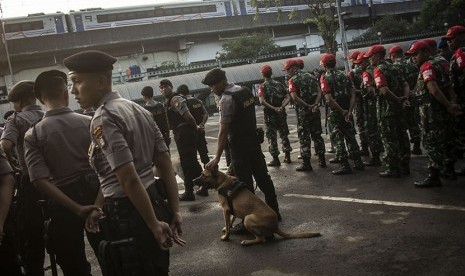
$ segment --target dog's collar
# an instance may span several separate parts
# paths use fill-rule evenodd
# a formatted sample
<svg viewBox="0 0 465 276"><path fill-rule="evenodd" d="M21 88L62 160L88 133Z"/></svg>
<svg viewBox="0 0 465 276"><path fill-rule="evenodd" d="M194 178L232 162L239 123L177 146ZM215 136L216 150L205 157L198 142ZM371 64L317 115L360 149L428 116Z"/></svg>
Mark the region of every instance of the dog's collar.
<svg viewBox="0 0 465 276"><path fill-rule="evenodd" d="M247 188L247 184L237 179L234 179L228 187L225 187L218 189L218 193L227 199L228 205L230 209L232 214L234 214L233 205L233 201L236 196L237 196L238 192L244 188Z"/></svg>

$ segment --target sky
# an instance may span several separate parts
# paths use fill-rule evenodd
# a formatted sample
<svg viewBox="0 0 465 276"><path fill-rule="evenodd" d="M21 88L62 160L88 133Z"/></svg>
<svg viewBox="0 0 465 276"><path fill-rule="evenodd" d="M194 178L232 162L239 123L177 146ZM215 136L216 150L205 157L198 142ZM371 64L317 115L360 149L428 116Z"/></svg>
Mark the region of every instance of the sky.
<svg viewBox="0 0 465 276"><path fill-rule="evenodd" d="M193 0L0 0L1 7L3 12L1 16L3 18L23 16L34 13L54 13L58 11L66 13L70 10L76 10L88 8L94 8L99 7L104 8L130 6L143 5L158 3L181 2L188 2Z"/></svg>

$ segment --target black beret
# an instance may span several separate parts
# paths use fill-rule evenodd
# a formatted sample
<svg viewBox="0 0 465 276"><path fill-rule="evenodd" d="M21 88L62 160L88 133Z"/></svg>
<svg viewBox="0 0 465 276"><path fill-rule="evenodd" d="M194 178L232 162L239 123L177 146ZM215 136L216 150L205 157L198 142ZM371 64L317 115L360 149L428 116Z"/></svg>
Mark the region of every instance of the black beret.
<svg viewBox="0 0 465 276"><path fill-rule="evenodd" d="M189 94L189 89L187 85L183 84L178 87L176 92L179 94L185 95Z"/></svg>
<svg viewBox="0 0 465 276"><path fill-rule="evenodd" d="M142 96L149 97L153 97L153 88L150 86L146 86L142 89L141 94Z"/></svg>
<svg viewBox="0 0 465 276"><path fill-rule="evenodd" d="M67 74L61 71L57 70L48 70L50 71L45 71L43 72L36 78L34 86L34 93L37 99L38 98L40 97L41 91L43 89L47 89L56 84L56 81L60 81L64 83L65 84L67 84Z"/></svg>
<svg viewBox="0 0 465 276"><path fill-rule="evenodd" d="M226 72L218 68L216 68L211 70L210 70L202 81L203 84L209 86L216 84L226 79L225 73Z"/></svg>
<svg viewBox="0 0 465 276"><path fill-rule="evenodd" d="M163 85L166 85L172 87L173 87L172 83L171 81L167 79L162 79L164 80L161 80L159 84L161 85L159 86Z"/></svg>
<svg viewBox="0 0 465 276"><path fill-rule="evenodd" d="M68 57L63 60L64 64L70 71L74 71L78 73L90 73L105 72L113 70L113 65L117 60L116 58L106 53L99 51L94 50L90 50L77 53Z"/></svg>
<svg viewBox="0 0 465 276"><path fill-rule="evenodd" d="M10 102L14 102L18 101L24 97L25 96L33 98L34 96L33 90L34 86L34 81L20 81L12 87L12 88L8 94L8 101Z"/></svg>

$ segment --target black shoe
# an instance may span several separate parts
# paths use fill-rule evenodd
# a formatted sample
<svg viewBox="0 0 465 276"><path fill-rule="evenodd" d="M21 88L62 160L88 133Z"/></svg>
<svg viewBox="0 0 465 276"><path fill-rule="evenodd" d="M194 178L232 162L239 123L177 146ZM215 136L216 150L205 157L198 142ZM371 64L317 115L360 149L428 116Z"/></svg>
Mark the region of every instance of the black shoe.
<svg viewBox="0 0 465 276"><path fill-rule="evenodd" d="M410 175L410 168L408 167L401 167L400 170L401 175L406 176Z"/></svg>
<svg viewBox="0 0 465 276"><path fill-rule="evenodd" d="M351 174L352 172L352 171L349 165L341 165L341 167L339 169L335 170L332 171L332 174L335 175L340 175Z"/></svg>
<svg viewBox="0 0 465 276"><path fill-rule="evenodd" d="M329 150L326 151L329 153L334 153L334 151L335 153L334 148L331 147Z"/></svg>
<svg viewBox="0 0 465 276"><path fill-rule="evenodd" d="M448 169L443 169L445 170L441 170L440 175L440 177L451 180L455 180L457 179L457 175L455 171L456 170Z"/></svg>
<svg viewBox="0 0 465 276"><path fill-rule="evenodd" d="M414 145L411 151L411 154L416 155L422 155L421 146L420 148L420 143L414 143Z"/></svg>
<svg viewBox="0 0 465 276"><path fill-rule="evenodd" d="M362 150L360 152L360 156L369 156L369 152L368 148L362 148Z"/></svg>
<svg viewBox="0 0 465 276"><path fill-rule="evenodd" d="M301 155L297 155L299 156L296 158L301 159L302 159L302 156Z"/></svg>
<svg viewBox="0 0 465 276"><path fill-rule="evenodd" d="M243 223L244 222L241 222L237 224L230 229L230 234L237 235L246 235L251 234L245 227Z"/></svg>
<svg viewBox="0 0 465 276"><path fill-rule="evenodd" d="M401 176L399 171L396 171L388 169L386 171L382 172L379 173L379 176L383 178L400 178Z"/></svg>
<svg viewBox="0 0 465 276"><path fill-rule="evenodd" d="M361 171L365 170L365 168L364 164L362 160L358 160L360 161L356 161L354 165L354 168L357 170Z"/></svg>
<svg viewBox="0 0 465 276"><path fill-rule="evenodd" d="M339 164L343 162L339 159L337 158L331 158L330 160L329 158L329 163L334 164Z"/></svg>
<svg viewBox="0 0 465 276"><path fill-rule="evenodd" d="M285 153L285 157L283 161L283 162L289 164L291 163L291 160L290 153L288 152Z"/></svg>
<svg viewBox="0 0 465 276"><path fill-rule="evenodd" d="M303 163L299 166L295 168L297 169L294 170L299 171L312 171L313 169L310 163Z"/></svg>
<svg viewBox="0 0 465 276"><path fill-rule="evenodd" d="M179 196L179 200L182 201L195 201L195 197L193 193L194 192L187 193L189 192L186 192L184 193Z"/></svg>
<svg viewBox="0 0 465 276"><path fill-rule="evenodd" d="M366 167L381 166L381 160L380 162L379 158L373 158L368 161L369 162L364 162L364 164Z"/></svg>
<svg viewBox="0 0 465 276"><path fill-rule="evenodd" d="M319 155L319 165L321 168L325 168L327 167L324 154L320 154L322 155Z"/></svg>
<svg viewBox="0 0 465 276"><path fill-rule="evenodd" d="M417 181L414 182L414 186L420 188L434 187L441 186L442 184L439 178L434 178L431 176L429 176L425 178L425 179Z"/></svg>
<svg viewBox="0 0 465 276"><path fill-rule="evenodd" d="M208 190L208 189L201 187L203 188L198 189L195 194L200 196L204 196L205 197L209 195Z"/></svg>
<svg viewBox="0 0 465 276"><path fill-rule="evenodd" d="M281 164L278 158L274 158L274 159L266 164L271 167L276 167L281 166Z"/></svg>

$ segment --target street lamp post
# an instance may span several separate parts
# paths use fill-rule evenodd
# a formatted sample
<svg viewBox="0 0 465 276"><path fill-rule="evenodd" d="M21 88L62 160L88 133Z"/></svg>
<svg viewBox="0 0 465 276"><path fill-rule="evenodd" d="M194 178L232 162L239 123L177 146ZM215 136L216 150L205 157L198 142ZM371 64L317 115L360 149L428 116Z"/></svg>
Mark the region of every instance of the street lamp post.
<svg viewBox="0 0 465 276"><path fill-rule="evenodd" d="M447 21L446 23L445 21L444 26L447 32L448 28L448 24L449 25Z"/></svg>
<svg viewBox="0 0 465 276"><path fill-rule="evenodd" d="M382 42L382 37L381 39L382 33L381 32L377 32L377 35L379 39L379 43L381 46Z"/></svg>
<svg viewBox="0 0 465 276"><path fill-rule="evenodd" d="M308 52L307 51L307 43L304 41L302 44L304 48L304 55L306 56Z"/></svg>
<svg viewBox="0 0 465 276"><path fill-rule="evenodd" d="M341 1L336 1L337 3L337 7L336 5L337 10L337 14L338 18L340 31L341 35L341 43L344 56L343 61L344 59L344 64L346 72L349 72L350 69L348 61L348 50L347 41L344 23L343 19L343 15L341 12Z"/></svg>
<svg viewBox="0 0 465 276"><path fill-rule="evenodd" d="M218 52L216 52L215 58L217 59L219 68L222 68L221 58L221 54Z"/></svg>

